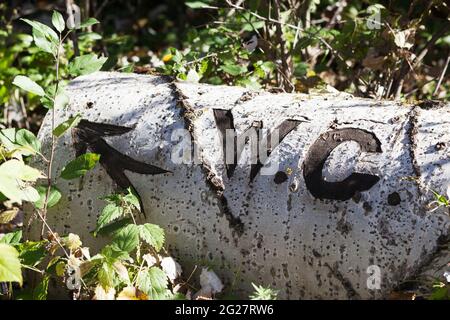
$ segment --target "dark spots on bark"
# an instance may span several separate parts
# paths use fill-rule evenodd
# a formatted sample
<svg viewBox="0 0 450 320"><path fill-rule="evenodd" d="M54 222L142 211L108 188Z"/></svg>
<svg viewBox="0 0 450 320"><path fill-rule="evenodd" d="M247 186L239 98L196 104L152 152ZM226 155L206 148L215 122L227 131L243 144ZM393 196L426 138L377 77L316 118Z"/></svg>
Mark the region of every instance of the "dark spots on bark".
<svg viewBox="0 0 450 320"><path fill-rule="evenodd" d="M346 278L343 275L339 270L338 267L338 262L334 263L332 268L328 263L323 264L329 269L329 270L332 275L340 282L347 294L347 298L350 299L360 299L360 297L353 287L352 283Z"/></svg>
<svg viewBox="0 0 450 320"><path fill-rule="evenodd" d="M86 106L89 110L90 109L93 107L93 102L89 101L89 103L88 101Z"/></svg>
<svg viewBox="0 0 450 320"><path fill-rule="evenodd" d="M212 192L216 197L218 201L218 206L221 213L227 220L231 229L235 245L237 246L238 238L241 237L244 232L245 226L239 217L234 216L228 204L228 201L224 195L224 186L222 181L215 174L208 163L203 158L201 167L205 177L206 183ZM190 133L193 144L195 145L197 141L194 131L194 127L195 113L194 108L187 103L187 98L177 86L174 80L170 84L170 85L174 93L177 104L181 109L181 115L185 123L185 127Z"/></svg>
<svg viewBox="0 0 450 320"><path fill-rule="evenodd" d="M387 201L389 205L394 206L396 206L400 204L401 202L401 198L398 192L394 192L390 194L389 193Z"/></svg>
<svg viewBox="0 0 450 320"><path fill-rule="evenodd" d="M445 142L438 142L437 144L436 142L435 149L436 151L440 151L445 149L446 145Z"/></svg>
<svg viewBox="0 0 450 320"><path fill-rule="evenodd" d="M280 184L288 180L288 177L286 173L282 171L278 171L275 175L274 180L275 184Z"/></svg>
<svg viewBox="0 0 450 320"><path fill-rule="evenodd" d="M313 144L310 148L303 164L303 174L307 188L314 197L320 199L347 200L353 197L355 193L368 190L380 180L378 176L369 174L357 173L353 173L341 182L328 182L323 179L322 172L324 166L327 159L335 148L342 143L346 141L356 141L360 146L362 151L372 153L381 153L381 143L374 133L355 128L343 128L345 129L331 130L321 135Z"/></svg>
<svg viewBox="0 0 450 320"><path fill-rule="evenodd" d="M322 255L315 249L313 249L312 252L315 258L322 258Z"/></svg>

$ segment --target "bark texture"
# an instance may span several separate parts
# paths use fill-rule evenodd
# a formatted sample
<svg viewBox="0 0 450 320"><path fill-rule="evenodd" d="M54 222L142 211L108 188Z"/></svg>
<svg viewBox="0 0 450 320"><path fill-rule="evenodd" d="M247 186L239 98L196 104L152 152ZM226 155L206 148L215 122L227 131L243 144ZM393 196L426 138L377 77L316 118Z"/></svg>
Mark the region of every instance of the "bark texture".
<svg viewBox="0 0 450 320"><path fill-rule="evenodd" d="M70 107L57 112L57 124L80 112L85 120L58 141L54 176L59 174L64 165L85 150L101 153L102 162L82 179L67 181L59 179L56 184L67 198L48 212L49 223L60 233L74 232L80 234L85 245L98 248L105 242L89 235L104 204L100 198L121 187L133 186L141 197L147 221L161 225L166 230L168 248L184 267L185 273L189 274L194 263L208 262L238 296L247 297L252 282L271 286L281 291L281 298L339 298L381 298L405 279L426 268L437 272L437 267L432 264L438 254L450 261L450 254L442 252L439 246L448 241L450 218L445 210L427 212L427 204L433 200L429 188L444 193L450 181L450 108L446 106L428 109L386 101L365 100L345 94L313 96L298 94L277 94L249 91L245 88L173 82L163 77L113 73L98 73L76 79L69 85ZM269 163L280 162L277 170L268 174L263 160L249 165L250 144L240 137L253 129L260 138L270 134L277 127L281 142L269 145ZM235 129L238 149L232 156L238 163L224 165L223 137L227 129ZM368 266L380 267L381 286L379 290L368 287ZM48 116L39 134L45 150L49 150L50 120ZM180 145L190 146L195 145L197 163L190 162L191 152L181 153ZM188 129L192 141L177 135L178 129ZM173 161L181 157L185 163Z"/></svg>

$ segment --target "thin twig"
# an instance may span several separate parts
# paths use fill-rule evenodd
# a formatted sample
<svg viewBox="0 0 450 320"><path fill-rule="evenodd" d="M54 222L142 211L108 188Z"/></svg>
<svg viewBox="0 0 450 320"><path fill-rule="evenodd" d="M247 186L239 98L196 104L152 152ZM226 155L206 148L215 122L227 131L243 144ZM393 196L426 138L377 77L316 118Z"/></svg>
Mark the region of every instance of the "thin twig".
<svg viewBox="0 0 450 320"><path fill-rule="evenodd" d="M443 69L440 77L435 90L433 94L434 97L438 92L441 85L443 79L447 70L448 66L450 62L450 53L449 53L444 67Z"/></svg>

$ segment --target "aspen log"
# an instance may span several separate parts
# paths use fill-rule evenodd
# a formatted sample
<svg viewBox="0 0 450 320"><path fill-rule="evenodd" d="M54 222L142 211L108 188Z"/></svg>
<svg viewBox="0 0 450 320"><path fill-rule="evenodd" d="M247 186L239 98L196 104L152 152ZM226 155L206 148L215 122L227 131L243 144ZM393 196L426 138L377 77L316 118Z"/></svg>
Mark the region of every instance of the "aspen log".
<svg viewBox="0 0 450 320"><path fill-rule="evenodd" d="M100 163L83 178L69 181L61 179L53 180L65 196L60 203L48 211L48 222L60 234L77 233L91 250L99 249L107 240L90 235L105 203L101 198L119 189L133 187L140 196L146 215L140 219L162 226L166 232L167 249L181 264L187 276L195 265L209 264L236 296L246 298L252 290L251 283L267 285L280 290L280 299L351 299L384 298L398 285L427 268L439 274L438 265L431 265L439 254L441 261L450 261L450 254L441 250L443 244L448 243L450 228L448 209L442 208L431 212L429 205L433 200L432 190L444 194L450 182L450 106L428 108L391 101L380 101L358 98L342 93L316 95L273 93L249 90L241 87L219 86L173 81L165 77L100 72L73 80L69 86L70 104L65 110L56 110L56 125L79 113L84 118L78 126L57 141L53 177L58 177L63 167L77 155L87 151L101 154ZM51 118L47 116L39 133L45 155L50 152ZM38 237L41 228L32 228L31 236Z"/></svg>

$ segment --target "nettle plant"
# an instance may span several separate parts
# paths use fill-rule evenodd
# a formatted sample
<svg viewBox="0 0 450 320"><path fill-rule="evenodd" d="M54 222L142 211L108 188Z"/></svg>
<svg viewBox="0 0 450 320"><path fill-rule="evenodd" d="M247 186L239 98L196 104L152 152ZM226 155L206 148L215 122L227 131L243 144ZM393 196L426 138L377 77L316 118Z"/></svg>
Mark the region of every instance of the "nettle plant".
<svg viewBox="0 0 450 320"><path fill-rule="evenodd" d="M158 226L149 223L138 225L134 217L141 211L138 199L131 189L104 198L107 203L100 216L93 236L112 236L112 242L91 258L89 248L83 247L79 236L75 234L60 236L45 222L48 209L56 205L63 196L57 187L58 179L78 179L98 164L100 155L92 153L83 154L67 164L58 178L51 175L57 139L79 123L81 116L77 114L56 126L54 110L68 106L69 98L65 91L68 80L72 77L88 74L100 70L107 59L91 53L75 57L68 63L64 55L64 44L69 35L76 29L86 28L99 22L92 17L77 27L67 28L62 15L55 11L52 17L53 28L36 21L23 19L32 29L34 45L54 61L54 83L45 89L27 76L19 75L14 78L13 84L39 99L44 106L49 109L53 134L49 154L46 158L41 152L41 145L35 135L28 130L11 128L0 131L0 224L12 222L20 212L19 206L24 202L33 203L35 216L42 225L41 241L22 241L22 230L7 233L0 240L0 294L23 299L46 299L50 277L56 277L72 292L74 298L123 299L165 299L177 297L171 289L181 272L179 265L171 257L159 255L164 243L164 231ZM23 269L31 270L39 275L38 285L15 289L23 285ZM47 166L45 172L28 165L33 157Z"/></svg>

